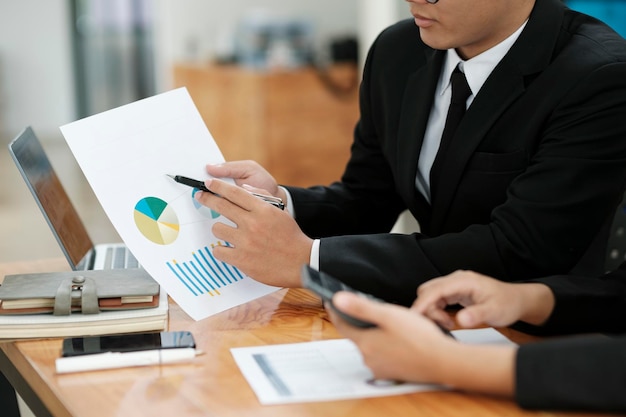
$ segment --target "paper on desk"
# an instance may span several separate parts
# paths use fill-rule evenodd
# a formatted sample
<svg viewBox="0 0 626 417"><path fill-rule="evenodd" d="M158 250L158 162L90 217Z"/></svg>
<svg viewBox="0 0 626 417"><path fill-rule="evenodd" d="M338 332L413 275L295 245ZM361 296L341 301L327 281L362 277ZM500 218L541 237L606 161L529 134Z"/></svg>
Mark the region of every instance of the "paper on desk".
<svg viewBox="0 0 626 417"><path fill-rule="evenodd" d="M364 364L360 352L354 343L347 339L332 340L252 347L232 348L231 352L238 366L259 400L264 405L351 399L405 394L423 391L444 390L447 387L437 385L405 383L397 385L375 385L371 383L372 373ZM454 336L462 343L505 344L514 344L494 329L486 329L453 331Z"/></svg>
<svg viewBox="0 0 626 417"><path fill-rule="evenodd" d="M182 175L198 179L207 179L206 164L223 162L224 158L184 87L76 121L60 127L65 139L103 208L122 239L142 265L192 319L198 320L267 294L278 289L254 281L236 268L218 261L211 255L214 245L228 245L215 238L212 232L212 225L217 221L230 222L218 213L198 204L193 197L195 190L175 182L165 174Z"/></svg>

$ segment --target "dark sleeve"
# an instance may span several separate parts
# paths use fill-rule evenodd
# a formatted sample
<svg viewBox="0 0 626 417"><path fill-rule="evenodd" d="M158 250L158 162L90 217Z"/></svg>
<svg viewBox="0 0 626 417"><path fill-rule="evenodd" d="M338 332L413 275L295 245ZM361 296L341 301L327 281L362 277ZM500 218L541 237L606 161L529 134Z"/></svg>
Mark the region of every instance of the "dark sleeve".
<svg viewBox="0 0 626 417"><path fill-rule="evenodd" d="M626 336L611 338L603 336L589 336L587 337L563 338L542 342L523 345L518 350L516 362L516 400L521 407L535 409L588 410L611 412L626 412Z"/></svg>
<svg viewBox="0 0 626 417"><path fill-rule="evenodd" d="M513 327L519 330L534 334L563 334L599 332L604 333L626 333L626 269L626 261L618 269L598 278L571 276L554 276L527 281L542 283L549 286L555 297L555 307L548 321L542 326L531 326L520 323Z"/></svg>

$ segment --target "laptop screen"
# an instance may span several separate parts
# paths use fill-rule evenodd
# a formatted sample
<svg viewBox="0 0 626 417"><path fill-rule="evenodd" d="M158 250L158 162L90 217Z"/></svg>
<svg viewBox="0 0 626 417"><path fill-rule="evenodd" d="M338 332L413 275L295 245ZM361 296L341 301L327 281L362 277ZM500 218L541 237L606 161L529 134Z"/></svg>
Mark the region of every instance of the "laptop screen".
<svg viewBox="0 0 626 417"><path fill-rule="evenodd" d="M94 246L83 224L51 165L49 160L41 144L31 127L27 127L24 131L17 136L9 145L9 151L61 247L71 266L75 270L83 259Z"/></svg>

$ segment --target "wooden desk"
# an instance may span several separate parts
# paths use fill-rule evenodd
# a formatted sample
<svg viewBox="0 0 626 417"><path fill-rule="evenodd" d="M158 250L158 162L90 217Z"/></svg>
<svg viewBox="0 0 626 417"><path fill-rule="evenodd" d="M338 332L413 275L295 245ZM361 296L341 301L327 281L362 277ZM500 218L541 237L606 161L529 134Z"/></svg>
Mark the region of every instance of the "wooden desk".
<svg viewBox="0 0 626 417"><path fill-rule="evenodd" d="M539 413L523 411L509 400L452 392L430 392L399 396L354 400L273 406L261 406L233 359L229 349L233 347L310 341L337 338L338 334L328 319L318 299L306 291L293 289L280 291L198 322L193 321L174 303L170 304L170 330L192 330L199 348L206 353L188 364L143 367L60 375L55 374L54 360L60 353L61 339L6 341L0 342L0 367L36 416L73 417L97 417L130 416L134 417L191 416L393 416L397 415L494 417L507 416L582 416L591 414ZM68 269L64 260L50 260L31 263L0 264L0 276L21 272L34 272ZM521 343L532 338L507 330L507 336Z"/></svg>

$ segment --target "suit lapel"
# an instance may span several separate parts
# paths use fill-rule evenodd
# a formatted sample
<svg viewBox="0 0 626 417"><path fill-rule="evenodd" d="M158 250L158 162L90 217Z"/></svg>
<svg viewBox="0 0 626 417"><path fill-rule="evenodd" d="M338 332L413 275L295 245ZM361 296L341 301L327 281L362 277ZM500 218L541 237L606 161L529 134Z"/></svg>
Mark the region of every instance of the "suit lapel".
<svg viewBox="0 0 626 417"><path fill-rule="evenodd" d="M475 98L458 128L449 148L454 150L446 155L438 173L436 183L431 183L432 231L440 230L443 225L464 170L473 153L493 125L507 109L525 90L525 76L541 72L549 63L557 41L562 20L563 5L555 0L538 0L526 28L509 52L491 74Z"/></svg>
<svg viewBox="0 0 626 417"><path fill-rule="evenodd" d="M431 199L433 210L432 224L435 231L444 220L468 161L491 127L508 107L515 100L525 91L523 77L502 69L492 74L489 81L483 87L466 113L458 128L437 174L431 173L431 180L436 178L436 182L431 183Z"/></svg>
<svg viewBox="0 0 626 417"><path fill-rule="evenodd" d="M429 117L445 51L428 50L426 64L409 77L404 93L398 130L397 151L399 189L408 191L407 203L411 211L418 212L418 217L428 216L428 202L417 190L415 184L418 161L424 134Z"/></svg>

